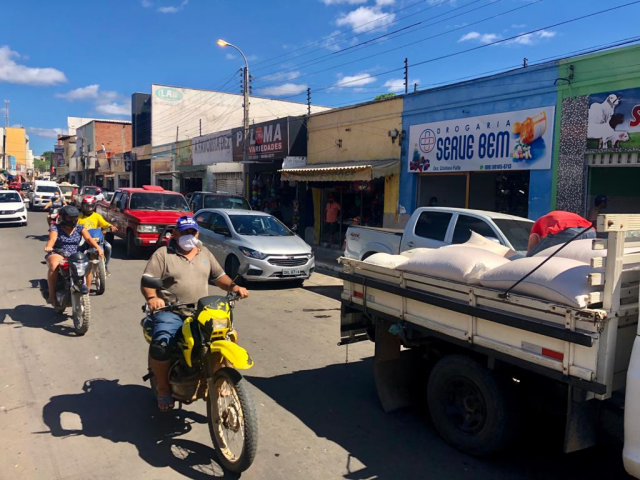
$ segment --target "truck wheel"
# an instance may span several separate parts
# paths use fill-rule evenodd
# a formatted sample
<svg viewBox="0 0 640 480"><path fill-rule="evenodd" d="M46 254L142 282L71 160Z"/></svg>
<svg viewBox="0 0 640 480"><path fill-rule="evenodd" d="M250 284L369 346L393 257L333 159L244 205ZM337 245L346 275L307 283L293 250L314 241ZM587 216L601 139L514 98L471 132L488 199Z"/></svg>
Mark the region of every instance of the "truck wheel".
<svg viewBox="0 0 640 480"><path fill-rule="evenodd" d="M135 237L132 231L130 229L127 233L126 242L126 251L128 259L134 259L138 257L140 252L140 248L135 244Z"/></svg>
<svg viewBox="0 0 640 480"><path fill-rule="evenodd" d="M512 439L517 431L518 425L514 402L511 401L508 385L504 383L492 372L467 356L461 355L452 355L443 358L432 368L427 387L427 398L430 415L439 434L451 445L469 454L476 456L487 456L503 450Z"/></svg>

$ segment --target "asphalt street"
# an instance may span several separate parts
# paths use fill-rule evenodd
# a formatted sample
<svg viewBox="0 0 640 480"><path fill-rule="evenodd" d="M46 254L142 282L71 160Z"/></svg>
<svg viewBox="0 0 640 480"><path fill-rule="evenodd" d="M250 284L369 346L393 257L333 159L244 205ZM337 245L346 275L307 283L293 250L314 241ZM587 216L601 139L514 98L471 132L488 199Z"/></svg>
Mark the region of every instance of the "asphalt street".
<svg viewBox="0 0 640 480"><path fill-rule="evenodd" d="M46 276L43 262L46 225L44 213L30 213L28 227L0 227L0 479L107 479L234 478L217 465L206 422L206 405L202 401L164 415L158 412L149 389L142 377L146 372L146 346L139 325L143 300L138 289L145 260L126 260L122 243L117 241L105 295L91 297L92 321L86 337L74 335L69 317L55 314L38 293L37 280ZM376 396L372 373L373 344L363 343L338 348L340 280L317 273L301 290L288 285L250 285L251 297L237 306L235 318L241 345L248 349L256 365L247 373L259 415L259 447L255 465L241 477L249 480L330 479L559 479L624 478L620 444L612 439L597 447L569 455L561 454L561 419L541 420L533 415L522 432L522 439L507 453L495 459L478 459L459 453L441 440L420 407L390 414L383 413Z"/></svg>

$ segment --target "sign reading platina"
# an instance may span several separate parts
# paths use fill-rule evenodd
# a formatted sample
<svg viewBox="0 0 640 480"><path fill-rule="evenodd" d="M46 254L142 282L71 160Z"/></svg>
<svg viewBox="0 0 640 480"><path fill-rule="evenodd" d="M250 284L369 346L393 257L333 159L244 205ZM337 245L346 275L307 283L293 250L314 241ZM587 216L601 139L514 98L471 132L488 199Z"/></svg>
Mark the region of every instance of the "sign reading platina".
<svg viewBox="0 0 640 480"><path fill-rule="evenodd" d="M458 119L410 126L408 172L415 173L498 170L539 170L551 168L554 113L555 107L540 108Z"/></svg>

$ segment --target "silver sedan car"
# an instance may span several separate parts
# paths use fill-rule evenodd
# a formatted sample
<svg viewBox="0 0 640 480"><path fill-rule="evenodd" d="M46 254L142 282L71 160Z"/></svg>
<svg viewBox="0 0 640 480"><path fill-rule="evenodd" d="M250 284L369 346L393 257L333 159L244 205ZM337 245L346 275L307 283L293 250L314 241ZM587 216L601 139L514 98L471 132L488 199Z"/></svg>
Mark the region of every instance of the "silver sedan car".
<svg viewBox="0 0 640 480"><path fill-rule="evenodd" d="M316 265L312 248L272 215L257 211L230 209L201 209L193 215L200 228L200 240L209 249L231 278L235 278L239 270L248 272L242 276L247 281L278 281L295 280L301 283L311 276Z"/></svg>

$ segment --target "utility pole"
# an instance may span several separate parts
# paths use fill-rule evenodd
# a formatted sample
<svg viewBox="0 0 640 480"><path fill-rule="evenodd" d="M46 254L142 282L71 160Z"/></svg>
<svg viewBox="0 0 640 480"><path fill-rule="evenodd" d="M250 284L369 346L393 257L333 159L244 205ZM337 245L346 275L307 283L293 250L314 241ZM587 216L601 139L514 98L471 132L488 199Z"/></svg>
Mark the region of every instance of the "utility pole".
<svg viewBox="0 0 640 480"><path fill-rule="evenodd" d="M418 90L418 82L415 82L414 85L414 92L417 92Z"/></svg>
<svg viewBox="0 0 640 480"><path fill-rule="evenodd" d="M307 88L307 107L308 115L312 114L311 113L311 87Z"/></svg>
<svg viewBox="0 0 640 480"><path fill-rule="evenodd" d="M10 101L8 100L4 100L5 110L5 127L8 127L9 125L9 107Z"/></svg>
<svg viewBox="0 0 640 480"><path fill-rule="evenodd" d="M404 63L404 78L405 94L408 94L408 58L405 58Z"/></svg>
<svg viewBox="0 0 640 480"><path fill-rule="evenodd" d="M203 120L199 119L199 136L202 136L202 121Z"/></svg>

